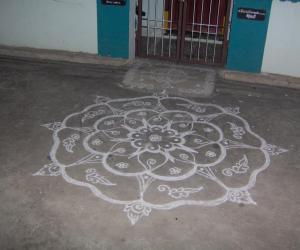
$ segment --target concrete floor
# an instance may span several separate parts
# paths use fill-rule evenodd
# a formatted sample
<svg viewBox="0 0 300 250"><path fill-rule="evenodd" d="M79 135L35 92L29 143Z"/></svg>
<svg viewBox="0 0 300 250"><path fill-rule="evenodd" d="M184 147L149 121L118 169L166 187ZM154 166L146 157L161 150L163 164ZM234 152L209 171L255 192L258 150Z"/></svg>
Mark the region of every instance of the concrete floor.
<svg viewBox="0 0 300 250"><path fill-rule="evenodd" d="M209 249L300 249L300 92L296 90L240 84L236 82L226 82L216 79L214 94L205 98L185 96L179 92L181 99L165 97L165 93L154 93L145 89L120 87L128 70L125 66L117 67L15 59L3 56L0 60L0 113L1 117L0 152L0 249L176 249L180 250ZM145 136L139 129L133 129L130 134L110 123L130 115L143 128L146 119L139 119L134 111L146 110L148 104L147 112L155 110L156 117L166 120L160 131L148 134L150 140L137 141L134 136ZM141 150L151 146L160 148L144 150L152 156L147 158L150 165L135 157L128 159L126 152L141 154ZM115 137L118 133L132 139L121 147L115 145L108 149L102 148L113 142L121 142ZM168 132L181 142L171 142L172 149L167 149L170 137L164 135ZM100 114L96 108L109 107L106 115ZM152 102L161 102L165 108L159 110ZM192 142L203 143L200 148L192 147ZM61 122L68 116L64 123L53 127L53 122ZM147 126L154 130L152 121L147 120ZM157 166L162 156L168 160ZM100 126L112 126L104 131ZM60 147L53 146L53 139ZM84 112L74 114L88 107ZM170 117L172 112L178 116ZM192 125L193 129L184 128ZM48 129L42 124L48 124Z"/></svg>

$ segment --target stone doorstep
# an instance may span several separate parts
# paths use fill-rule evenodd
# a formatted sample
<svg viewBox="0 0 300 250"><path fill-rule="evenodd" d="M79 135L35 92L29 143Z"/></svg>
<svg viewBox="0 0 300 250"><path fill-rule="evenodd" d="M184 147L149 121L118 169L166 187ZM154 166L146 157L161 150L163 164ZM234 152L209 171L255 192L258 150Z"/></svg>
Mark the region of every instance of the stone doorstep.
<svg viewBox="0 0 300 250"><path fill-rule="evenodd" d="M234 71L224 70L220 70L219 74L223 79L228 80L241 82L257 84L261 84L280 87L284 87L296 89L300 89L300 78L287 76L283 75L264 73L256 74L258 73L250 73Z"/></svg>
<svg viewBox="0 0 300 250"><path fill-rule="evenodd" d="M89 64L98 64L114 66L121 66L128 65L131 61L126 59L118 58L101 57L95 54L86 53L80 52L73 52L56 50L40 49L31 48L23 47L16 47L6 46L0 45L0 55L10 56L15 57L21 57L25 58L38 59L56 61L71 62Z"/></svg>

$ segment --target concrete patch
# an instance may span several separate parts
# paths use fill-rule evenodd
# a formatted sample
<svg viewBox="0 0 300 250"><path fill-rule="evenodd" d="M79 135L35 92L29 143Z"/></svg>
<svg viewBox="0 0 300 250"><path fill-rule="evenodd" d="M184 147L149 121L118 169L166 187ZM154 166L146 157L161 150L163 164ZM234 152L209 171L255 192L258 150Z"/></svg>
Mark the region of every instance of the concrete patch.
<svg viewBox="0 0 300 250"><path fill-rule="evenodd" d="M1 249L60 249L86 250L90 249L113 250L178 250L253 249L257 250L276 249L300 249L300 195L300 129L300 92L295 90L266 87L254 87L244 84L218 81L217 86L221 91L216 93L210 98L193 98L195 103L216 104L221 107L232 107L227 109L248 121L253 131L272 144L284 146L290 152L277 156L271 156L271 163L269 168L257 175L256 185L249 192L257 205L249 205L227 202L215 207L193 206L183 206L170 210L152 210L148 217L144 216L132 227L124 210L125 206L112 204L96 197L88 188L67 183L61 175L55 176L55 167L51 168L53 176L32 176L41 166L51 164L48 154L53 144L52 136L66 116L80 111L94 103L95 95L109 96L111 100L129 99L148 95L141 92L116 87L122 80L128 68L120 67L97 66L33 60L15 60L1 57L0 62L0 114L1 118L0 151L1 164L0 171L0 241ZM91 185L100 186L102 192L114 198L120 197L125 200L138 200L135 182L126 182L128 177L102 174L101 164L93 163L86 168L72 167L67 171L76 179L87 176L89 180L95 182L90 178L95 176L99 183ZM223 160L224 168L246 173L235 173L230 177L224 176L229 180L238 177L230 183L238 185L254 166L259 165L257 161L253 162L253 155L246 154L247 160L239 149L230 149L227 154L231 158ZM173 197L177 195L172 189L182 187L191 189L190 199L201 196L209 201L223 191L215 182L193 182L188 178L185 186L177 181L168 183ZM176 200L170 196L167 188L161 192L156 187L153 182L148 189L148 201L160 203L168 198ZM76 135L71 138L77 144L71 149L71 140L65 141L67 148L74 154L67 152L64 156L78 157L77 149L81 144ZM221 119L224 125L221 129L226 136L233 135L230 124ZM83 139L85 133L75 131L68 136L59 135L63 140L77 134ZM170 173L178 173L180 166L175 165ZM81 118L78 124L74 119L68 125L81 124ZM221 168L214 168L222 176ZM242 132L236 129L236 138ZM46 128L39 126L49 122ZM86 116L84 122L92 121ZM226 169L225 174L230 175L230 171ZM125 168L127 164L117 164ZM153 136L154 142L159 137ZM62 158L65 163L69 158ZM104 99L99 97L97 103ZM95 140L96 145L102 142ZM107 179L99 178L99 174ZM238 171L237 164L241 166Z"/></svg>
<svg viewBox="0 0 300 250"><path fill-rule="evenodd" d="M193 97L209 97L213 93L215 84L216 74L215 70L197 67L172 64L163 62L143 60L138 60L130 68L125 76L122 85L120 86L131 89L137 89L140 91L150 92L157 91L164 91L171 95L177 95Z"/></svg>

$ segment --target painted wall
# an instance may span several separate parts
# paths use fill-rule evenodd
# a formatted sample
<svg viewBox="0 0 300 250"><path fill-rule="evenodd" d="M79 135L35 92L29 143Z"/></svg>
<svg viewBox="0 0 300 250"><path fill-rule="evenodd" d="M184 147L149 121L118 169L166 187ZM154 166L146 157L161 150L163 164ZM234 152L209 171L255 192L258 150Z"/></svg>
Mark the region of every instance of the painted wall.
<svg viewBox="0 0 300 250"><path fill-rule="evenodd" d="M278 0L274 0L272 6L270 19L264 56L262 70L264 72L288 75L298 77L300 77L300 34L299 30L300 20L300 3L282 2Z"/></svg>
<svg viewBox="0 0 300 250"><path fill-rule="evenodd" d="M98 23L99 32L98 30L99 53L101 56L105 56L119 58L129 58L129 34L130 12L130 0L126 1L126 5L122 6L110 5L103 4L101 0L97 0L98 4L98 14L99 18Z"/></svg>
<svg viewBox="0 0 300 250"><path fill-rule="evenodd" d="M98 53L97 42L97 15L96 0L0 0L0 45L32 47L37 48L87 52L90 53Z"/></svg>
<svg viewBox="0 0 300 250"><path fill-rule="evenodd" d="M270 13L272 0L235 0L234 2L232 16L232 22L230 34L230 39L228 53L227 63L226 67L231 70L243 71L248 72L253 72L257 73L261 72L263 58L267 32ZM242 19L237 16L238 10L240 8L247 8L263 10L267 13L266 14L264 21Z"/></svg>

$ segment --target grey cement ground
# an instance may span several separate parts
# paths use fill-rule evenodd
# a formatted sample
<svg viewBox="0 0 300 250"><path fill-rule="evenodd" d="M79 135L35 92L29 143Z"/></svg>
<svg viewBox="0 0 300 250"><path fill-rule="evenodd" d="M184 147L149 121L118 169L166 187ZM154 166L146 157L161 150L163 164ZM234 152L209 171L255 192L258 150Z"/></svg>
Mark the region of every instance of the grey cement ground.
<svg viewBox="0 0 300 250"><path fill-rule="evenodd" d="M250 123L253 130L264 138L270 143L284 147L290 151L272 159L270 167L259 175L255 186L251 191L252 197L258 205L239 205L235 203L227 203L214 207L189 207L185 206L166 211L153 211L149 217L145 217L133 227L120 208L95 197L89 190L66 183L61 177L37 177L31 176L45 164L49 163L48 153L52 145L51 133L40 125L49 122L62 120L69 114L79 111L92 103L97 94L114 98L123 98L145 96L145 90L118 88L128 69L105 66L98 66L30 61L1 58L0 67L0 113L1 117L0 152L1 163L0 174L0 249L152 249L171 249L175 250L216 249L300 249L300 131L300 92L295 90L266 87L252 85L248 86L217 80L215 92L210 98L193 98L198 102L213 103L226 107L231 105L240 107L242 117Z"/></svg>

